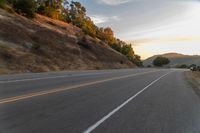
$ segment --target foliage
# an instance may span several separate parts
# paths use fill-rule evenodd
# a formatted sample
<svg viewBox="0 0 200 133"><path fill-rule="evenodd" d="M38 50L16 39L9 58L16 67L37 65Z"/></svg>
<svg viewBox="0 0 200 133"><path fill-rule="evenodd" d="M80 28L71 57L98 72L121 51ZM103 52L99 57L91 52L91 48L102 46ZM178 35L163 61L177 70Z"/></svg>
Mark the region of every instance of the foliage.
<svg viewBox="0 0 200 133"><path fill-rule="evenodd" d="M158 56L155 60L154 58L153 64L154 66L161 67L164 65L166 65L170 63L170 60L168 58L160 56Z"/></svg>
<svg viewBox="0 0 200 133"><path fill-rule="evenodd" d="M132 44L126 44L126 43L122 41L121 42L118 38L116 42L115 40L115 43L110 45L111 47L112 48L126 56L127 58L138 66L143 66L143 61L142 63L141 58L140 56L135 54L133 49L131 45Z"/></svg>
<svg viewBox="0 0 200 133"><path fill-rule="evenodd" d="M133 62L138 66L143 67L143 63L140 56L138 55L134 55Z"/></svg>
<svg viewBox="0 0 200 133"><path fill-rule="evenodd" d="M183 65L177 65L176 68L187 68L189 67L185 64L181 64Z"/></svg>
<svg viewBox="0 0 200 133"><path fill-rule="evenodd" d="M82 29L84 33L85 33L93 37L96 37L96 28L97 28L96 26L88 16L86 16L86 11L85 7L83 7L79 2L75 2L73 1L69 4L70 5L66 7L68 7L68 11L67 12L65 7L65 12L67 16L63 17L66 18L66 21L71 23L76 26Z"/></svg>
<svg viewBox="0 0 200 133"><path fill-rule="evenodd" d="M121 53L122 49L121 45L117 43L113 43L115 44L111 44L110 47L117 51Z"/></svg>
<svg viewBox="0 0 200 133"><path fill-rule="evenodd" d="M83 36L80 38L79 37L78 44L84 48L89 49L90 49L90 47L87 42L87 37L85 35Z"/></svg>
<svg viewBox="0 0 200 133"><path fill-rule="evenodd" d="M35 0L14 0L12 1L13 7L18 13L20 13L25 16L30 17L31 17L31 18L35 16Z"/></svg>
<svg viewBox="0 0 200 133"><path fill-rule="evenodd" d="M105 40L106 43L111 44L115 43L114 33L113 32L111 28L109 27L108 27L104 29L103 32L103 37L102 35L103 38L101 39Z"/></svg>
<svg viewBox="0 0 200 133"><path fill-rule="evenodd" d="M132 48L131 44L129 45L123 45L122 48L121 53L125 55L129 58L132 58L134 56L134 52Z"/></svg>
<svg viewBox="0 0 200 133"><path fill-rule="evenodd" d="M8 1L10 0L0 0L0 8L1 8L5 10L10 13L14 13L14 11L12 7L11 6Z"/></svg>
<svg viewBox="0 0 200 133"><path fill-rule="evenodd" d="M62 1L63 2L62 0L37 0L36 3L36 11L41 14L44 15L45 15L54 19L61 19Z"/></svg>
<svg viewBox="0 0 200 133"><path fill-rule="evenodd" d="M0 0L0 6L2 9L5 5L5 0Z"/></svg>

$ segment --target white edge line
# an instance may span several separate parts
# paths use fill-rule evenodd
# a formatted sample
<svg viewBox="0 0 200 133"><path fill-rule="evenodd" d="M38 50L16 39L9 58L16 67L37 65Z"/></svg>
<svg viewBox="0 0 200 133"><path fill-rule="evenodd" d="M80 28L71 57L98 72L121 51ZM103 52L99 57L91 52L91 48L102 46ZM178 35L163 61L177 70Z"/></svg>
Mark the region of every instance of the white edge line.
<svg viewBox="0 0 200 133"><path fill-rule="evenodd" d="M135 98L144 91L151 86L161 79L166 76L170 73L172 73L170 72L166 74L165 74L152 82L144 88L128 99L120 105L105 116L98 121L83 132L84 133L90 133L94 130L105 121L113 115L127 104L132 100Z"/></svg>

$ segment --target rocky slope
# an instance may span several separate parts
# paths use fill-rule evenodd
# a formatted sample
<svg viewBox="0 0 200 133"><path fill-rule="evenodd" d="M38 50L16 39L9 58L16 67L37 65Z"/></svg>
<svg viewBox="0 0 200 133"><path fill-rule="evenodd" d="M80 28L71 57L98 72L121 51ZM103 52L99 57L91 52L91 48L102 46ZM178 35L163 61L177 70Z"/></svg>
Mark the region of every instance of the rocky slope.
<svg viewBox="0 0 200 133"><path fill-rule="evenodd" d="M44 72L51 71L72 70L99 69L127 68L136 66L131 62L123 55L115 51L101 41L84 35L80 29L70 24L55 20L39 15L37 15L35 19L31 20L16 14L10 14L0 8L0 74L12 73L31 72Z"/></svg>

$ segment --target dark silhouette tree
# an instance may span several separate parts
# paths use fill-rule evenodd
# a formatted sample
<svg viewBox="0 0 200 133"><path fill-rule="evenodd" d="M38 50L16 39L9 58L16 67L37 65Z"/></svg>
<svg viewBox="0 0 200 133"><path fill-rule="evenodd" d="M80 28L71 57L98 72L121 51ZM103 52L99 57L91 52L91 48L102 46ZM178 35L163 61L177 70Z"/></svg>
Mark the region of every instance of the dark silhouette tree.
<svg viewBox="0 0 200 133"><path fill-rule="evenodd" d="M25 16L30 17L34 17L35 15L35 0L14 0L10 3L13 4L13 7L15 11Z"/></svg>
<svg viewBox="0 0 200 133"><path fill-rule="evenodd" d="M164 65L166 65L170 63L170 60L168 58L160 56L158 56L158 57L154 59L153 64L154 66L161 67Z"/></svg>

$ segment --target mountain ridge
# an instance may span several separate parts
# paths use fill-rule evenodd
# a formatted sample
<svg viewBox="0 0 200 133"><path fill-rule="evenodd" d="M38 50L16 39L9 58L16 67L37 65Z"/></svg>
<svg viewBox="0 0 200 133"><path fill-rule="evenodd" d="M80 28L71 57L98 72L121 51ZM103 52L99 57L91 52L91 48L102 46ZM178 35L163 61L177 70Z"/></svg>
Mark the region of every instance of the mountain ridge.
<svg viewBox="0 0 200 133"><path fill-rule="evenodd" d="M200 55L187 55L179 53L171 52L172 53L168 53L156 55L150 57L144 60L144 66L147 66L152 65L150 66L154 65L152 63L155 58L159 56L162 56L170 59L170 63L169 65L173 67L176 67L178 65L189 65L193 64L200 65Z"/></svg>

